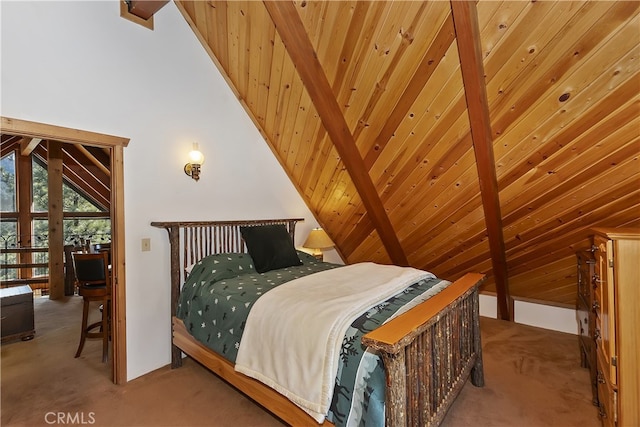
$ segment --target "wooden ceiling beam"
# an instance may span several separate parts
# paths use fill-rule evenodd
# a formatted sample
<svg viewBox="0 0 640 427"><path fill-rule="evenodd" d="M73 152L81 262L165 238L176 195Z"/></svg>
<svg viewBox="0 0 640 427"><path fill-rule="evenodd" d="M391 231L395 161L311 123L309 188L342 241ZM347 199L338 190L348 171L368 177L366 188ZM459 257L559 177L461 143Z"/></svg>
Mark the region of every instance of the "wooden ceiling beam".
<svg viewBox="0 0 640 427"><path fill-rule="evenodd" d="M316 109L321 120L352 180L382 242L392 262L399 265L408 265L408 261L362 158L325 74L294 5L292 1L264 1L265 6L306 89Z"/></svg>
<svg viewBox="0 0 640 427"><path fill-rule="evenodd" d="M165 5L170 1L168 0L130 0L124 2L127 4L129 13L130 13L142 19L147 20L150 18Z"/></svg>
<svg viewBox="0 0 640 427"><path fill-rule="evenodd" d="M42 140L41 138L23 137L20 143L20 154L23 156L29 156Z"/></svg>
<svg viewBox="0 0 640 427"><path fill-rule="evenodd" d="M87 178L82 178L89 182L95 182L95 186L97 190L101 188L105 189L108 193L110 185L110 173L104 173L104 165L101 167L93 163L93 161L87 157L84 150L80 149L81 146L68 144L64 147L65 159L69 159L64 165L79 171L83 171L80 175L86 175Z"/></svg>
<svg viewBox="0 0 640 427"><path fill-rule="evenodd" d="M22 141L22 137L8 134L4 133L0 133L0 157L4 157L16 149L16 145L18 150L20 149L20 142Z"/></svg>
<svg viewBox="0 0 640 427"><path fill-rule="evenodd" d="M97 167L110 179L111 173L108 167L106 166L99 160L85 147L81 145L77 145L76 148L86 156L89 161Z"/></svg>
<svg viewBox="0 0 640 427"><path fill-rule="evenodd" d="M51 125L39 123L18 119L0 116L0 133L5 133L17 136L28 137L36 137L45 140L50 140L75 144L83 144L86 140L91 140L93 146L110 147L118 146L125 147L128 145L130 139L86 131L68 128L62 128L53 130Z"/></svg>
<svg viewBox="0 0 640 427"><path fill-rule="evenodd" d="M92 163L88 158L84 157L84 153L75 146L68 145L63 148L64 158L64 177L70 182L76 185L87 198L91 200L104 210L110 210L110 200L111 196L110 181L110 176L104 174L102 170Z"/></svg>
<svg viewBox="0 0 640 427"><path fill-rule="evenodd" d="M509 294L508 275L499 196L495 166L491 125L486 90L479 26L475 1L450 0L456 36L471 132L476 160L482 201L489 243L494 279L496 284L498 317L504 320L513 320L513 302Z"/></svg>
<svg viewBox="0 0 640 427"><path fill-rule="evenodd" d="M75 157L71 155L63 147L63 177L69 183L81 194L98 206L102 210L110 210L110 201L111 193L109 188L101 180L86 169ZM40 159L44 164L47 164L48 152L47 144L40 144L32 154ZM86 162L86 159L82 161Z"/></svg>

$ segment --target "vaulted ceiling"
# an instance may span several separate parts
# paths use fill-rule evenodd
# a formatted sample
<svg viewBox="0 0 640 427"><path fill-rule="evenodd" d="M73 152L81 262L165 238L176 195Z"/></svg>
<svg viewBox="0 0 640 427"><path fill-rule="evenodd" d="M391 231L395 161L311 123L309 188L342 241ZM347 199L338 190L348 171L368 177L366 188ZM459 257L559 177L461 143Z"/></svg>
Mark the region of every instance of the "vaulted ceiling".
<svg viewBox="0 0 640 427"><path fill-rule="evenodd" d="M371 261L412 265L453 280L469 270L488 274L484 292L496 292L503 316L509 297L573 307L576 298L575 251L587 247L591 227L640 226L640 2L604 1L430 1L174 1L320 224L327 230L346 262ZM100 148L65 144L65 179L108 210L108 155ZM47 142L2 133L2 155L15 148L46 160ZM167 2L156 1L152 14Z"/></svg>
<svg viewBox="0 0 640 427"><path fill-rule="evenodd" d="M489 274L485 292L497 291L500 295L571 306L575 303L575 251L587 246L590 227L640 226L640 2L502 1L457 2L379 1L176 1L177 5L314 214L347 262L370 261L407 264L453 279L470 270Z"/></svg>

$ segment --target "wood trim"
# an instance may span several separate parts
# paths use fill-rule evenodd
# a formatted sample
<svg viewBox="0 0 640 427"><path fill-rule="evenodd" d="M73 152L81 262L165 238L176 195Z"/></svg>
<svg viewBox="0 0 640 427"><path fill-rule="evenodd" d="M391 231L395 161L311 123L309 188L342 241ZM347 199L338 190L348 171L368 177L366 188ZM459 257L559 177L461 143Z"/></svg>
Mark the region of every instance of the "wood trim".
<svg viewBox="0 0 640 427"><path fill-rule="evenodd" d="M42 284L48 284L42 288L48 288L49 276L37 276L39 277L34 277L22 279L10 279L2 281L0 285L3 288L9 288L21 285Z"/></svg>
<svg viewBox="0 0 640 427"><path fill-rule="evenodd" d="M24 247L8 248L0 248L0 254L11 253L37 253L35 252L41 253L48 252L50 248L46 247L30 247L22 246Z"/></svg>
<svg viewBox="0 0 640 427"><path fill-rule="evenodd" d="M590 230L594 233L599 234L605 236L610 239L615 240L621 239L636 240L640 239L640 228L629 227L609 228L599 227L595 227Z"/></svg>
<svg viewBox="0 0 640 427"><path fill-rule="evenodd" d="M63 216L66 219L80 218L78 219L87 218L106 218L110 216L108 212L99 212L65 212ZM48 218L48 212L33 212L29 214L32 219L39 218ZM19 218L19 214L13 212L9 213L5 212L0 214L0 217L5 218Z"/></svg>
<svg viewBox="0 0 640 427"><path fill-rule="evenodd" d="M207 227L213 224L218 226L260 225L274 223L281 223L285 224L291 222L295 223L304 221L304 218L293 218L291 219L276 219L254 220L244 220L222 221L163 221L152 222L151 225L160 228L169 228L174 226L181 227L189 227L200 226Z"/></svg>
<svg viewBox="0 0 640 427"><path fill-rule="evenodd" d="M457 280L439 293L430 298L428 305L419 305L406 312L403 316L399 316L391 320L363 337L367 342L375 341L378 348L391 353L397 353L401 347L406 343L402 340L412 340L419 331L421 327L443 310L447 308L450 303L461 297L468 291L476 286L480 286L486 279L485 275L478 273L466 273L464 276ZM411 331L408 335L406 331Z"/></svg>
<svg viewBox="0 0 640 427"><path fill-rule="evenodd" d="M22 263L10 264L0 263L0 269L13 269L34 268L46 268L48 267L48 263Z"/></svg>
<svg viewBox="0 0 640 427"><path fill-rule="evenodd" d="M374 226L392 262L399 265L408 265L408 260L394 230L383 204L358 149L324 72L293 3L289 1L264 1L265 6L306 89L314 105L323 124L348 172Z"/></svg>
<svg viewBox="0 0 640 427"><path fill-rule="evenodd" d="M112 318L115 319L112 331L113 335L112 340L113 344L112 367L113 379L116 384L123 384L127 382L126 333L126 310L125 261L124 188L123 148L129 144L129 138L120 137L17 119L0 116L0 133L4 133L58 141L67 143L106 147L110 149L112 172L111 176L112 200L111 212L112 230L112 273L116 287L112 309Z"/></svg>
<svg viewBox="0 0 640 427"><path fill-rule="evenodd" d="M157 12L169 2L168 0L128 0L127 11L132 14L139 17L145 21L151 19L156 12Z"/></svg>
<svg viewBox="0 0 640 427"><path fill-rule="evenodd" d="M486 91L477 12L475 2L470 1L450 0L451 5L461 69L472 137L478 172L480 189L491 256L494 279L496 284L498 308L498 317L504 320L513 320L513 302L509 295L508 276L499 195L493 150L493 142Z"/></svg>
<svg viewBox="0 0 640 427"><path fill-rule="evenodd" d="M125 235L124 225L125 221L124 210L124 146L116 146L111 149L111 221L117 231L112 234L111 248L112 254L112 267L113 285L111 310L112 308L112 319L115 319L115 327L112 325L112 339L113 381L117 384L123 384L127 382L127 358L126 335L126 298L125 275Z"/></svg>
<svg viewBox="0 0 640 427"><path fill-rule="evenodd" d="M129 138L120 137L87 131L34 122L1 116L0 127L0 133L4 133L26 137L38 138L58 141L67 143L88 145L106 147L108 148L116 146L126 147L129 142Z"/></svg>
<svg viewBox="0 0 640 427"><path fill-rule="evenodd" d="M125 19L142 26L150 30L154 31L154 20L152 16L146 20L130 12L129 12L127 4L124 0L120 0L120 16Z"/></svg>

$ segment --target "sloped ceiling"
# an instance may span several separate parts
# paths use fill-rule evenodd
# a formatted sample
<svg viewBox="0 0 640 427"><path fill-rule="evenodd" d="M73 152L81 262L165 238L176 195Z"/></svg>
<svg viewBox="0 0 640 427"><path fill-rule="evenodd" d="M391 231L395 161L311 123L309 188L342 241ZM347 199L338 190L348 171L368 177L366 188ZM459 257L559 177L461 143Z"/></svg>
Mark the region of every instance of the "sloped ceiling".
<svg viewBox="0 0 640 427"><path fill-rule="evenodd" d="M176 0L176 4L264 137L295 186L348 263L365 261L405 263L453 280L469 270L488 274L485 292L495 291L497 277L503 295L570 306L576 302L575 251L587 246L590 227L640 226L640 15L640 2L482 1L470 6L464 23L449 1L418 2L362 1L229 2ZM477 23L476 50L460 37L473 34ZM473 70L474 53L480 61L475 75L463 74L464 66ZM494 274L496 268L505 271L506 277ZM488 158L477 157L483 146Z"/></svg>
<svg viewBox="0 0 640 427"><path fill-rule="evenodd" d="M110 156L109 151L99 147L84 146L77 144L63 144L62 152L63 158L63 178L67 183L94 203L104 211L109 211L111 203L110 162ZM45 165L48 161L48 141L37 138L14 135L10 133L0 133L0 158L15 150L22 156L28 156L32 155Z"/></svg>

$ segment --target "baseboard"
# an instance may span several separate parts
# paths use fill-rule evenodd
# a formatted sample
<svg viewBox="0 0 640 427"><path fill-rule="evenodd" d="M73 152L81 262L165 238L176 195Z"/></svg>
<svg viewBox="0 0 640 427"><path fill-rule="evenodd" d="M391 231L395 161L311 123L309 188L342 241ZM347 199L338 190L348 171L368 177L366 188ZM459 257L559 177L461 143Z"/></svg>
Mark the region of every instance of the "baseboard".
<svg viewBox="0 0 640 427"><path fill-rule="evenodd" d="M514 302L514 321L517 323L578 335L578 330L576 310L567 308L516 300ZM480 294L479 302L480 315L486 317L497 318L497 304L496 297L492 295Z"/></svg>

